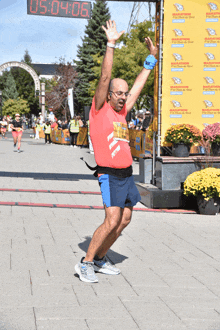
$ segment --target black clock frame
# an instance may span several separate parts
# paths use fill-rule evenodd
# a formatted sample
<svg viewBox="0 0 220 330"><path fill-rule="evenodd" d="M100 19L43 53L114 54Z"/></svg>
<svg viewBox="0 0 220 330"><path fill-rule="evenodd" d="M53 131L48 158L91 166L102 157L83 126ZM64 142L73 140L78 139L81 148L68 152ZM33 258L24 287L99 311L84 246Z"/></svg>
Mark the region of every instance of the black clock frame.
<svg viewBox="0 0 220 330"><path fill-rule="evenodd" d="M90 19L91 17L91 2L85 1L80 1L58 0L27 0L27 14L32 15L49 16L56 17L79 18Z"/></svg>

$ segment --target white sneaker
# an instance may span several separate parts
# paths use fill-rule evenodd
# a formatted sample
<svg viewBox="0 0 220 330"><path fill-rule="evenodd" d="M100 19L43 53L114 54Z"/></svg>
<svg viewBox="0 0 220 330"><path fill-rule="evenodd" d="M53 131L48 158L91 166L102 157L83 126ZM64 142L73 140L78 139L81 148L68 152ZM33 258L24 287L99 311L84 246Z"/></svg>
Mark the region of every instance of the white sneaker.
<svg viewBox="0 0 220 330"><path fill-rule="evenodd" d="M74 144L74 148L77 148L76 144L75 146Z"/></svg>
<svg viewBox="0 0 220 330"><path fill-rule="evenodd" d="M92 262L81 262L83 261L83 257L79 263L75 265L75 270L79 276L80 280L84 282L91 283L97 283L98 281L98 279L96 275L95 274L93 266L95 264Z"/></svg>
<svg viewBox="0 0 220 330"><path fill-rule="evenodd" d="M107 257L108 256L104 256L102 259L98 260L98 261L94 259L94 267L93 265L94 271L102 273L109 275L116 275L120 274L120 270L114 266L111 262Z"/></svg>

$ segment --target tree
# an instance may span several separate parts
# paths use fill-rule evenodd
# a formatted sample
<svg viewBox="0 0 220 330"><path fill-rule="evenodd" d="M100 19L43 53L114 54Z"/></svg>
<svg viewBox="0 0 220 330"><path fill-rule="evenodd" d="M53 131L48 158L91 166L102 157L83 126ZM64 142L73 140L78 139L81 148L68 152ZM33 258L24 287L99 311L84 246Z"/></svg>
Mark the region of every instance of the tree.
<svg viewBox="0 0 220 330"><path fill-rule="evenodd" d="M3 102L7 101L9 99L17 99L19 95L17 91L15 81L11 73L12 72L9 72L6 79L4 88L2 94L2 98Z"/></svg>
<svg viewBox="0 0 220 330"><path fill-rule="evenodd" d="M40 110L39 105L39 98L35 96L35 86L34 81L30 74L25 70L18 67L11 67L11 72L15 80L17 90L19 94L19 98L20 97L26 100L27 100L29 108L30 108L32 114L38 114ZM32 63L31 57L26 49L23 59L20 61L25 63L32 67Z"/></svg>
<svg viewBox="0 0 220 330"><path fill-rule="evenodd" d="M78 74L78 78L75 90L76 107L78 112L83 110L83 106L90 105L92 101L91 95L89 92L90 82L96 79L96 75L93 69L94 65L94 61L92 56L98 53L102 56L105 52L107 40L105 33L101 26L106 24L106 21L110 19L110 14L107 5L106 1L96 0L93 7L91 16L91 20L88 21L88 25L86 26L85 35L83 39L82 46L78 45L78 49L77 54L78 60L75 60L76 68Z"/></svg>
<svg viewBox="0 0 220 330"><path fill-rule="evenodd" d="M19 98L15 100L13 99L9 99L5 101L3 106L2 111L4 116L8 116L8 115L12 117L17 113L21 114L20 115L29 113L30 111L30 109L27 101L20 98Z"/></svg>
<svg viewBox="0 0 220 330"><path fill-rule="evenodd" d="M70 88L74 88L77 75L76 71L72 64L69 61L66 65L65 63L65 59L64 58L60 58L60 62L56 71L56 75L54 78L55 83L51 84L51 91L50 91L46 93L46 101L49 107L53 107L54 114L59 118L64 116L65 118L69 117L68 98L68 89Z"/></svg>
<svg viewBox="0 0 220 330"><path fill-rule="evenodd" d="M145 21L138 24L134 25L130 32L126 34L122 35L118 42L119 47L115 49L114 60L112 71L112 78L120 78L126 80L129 86L129 90L131 88L137 76L143 68L144 59L150 54L145 44L144 39L148 35L154 42L154 32L152 28L152 21ZM134 107L137 110L150 108L154 92L154 74L152 71ZM97 78L90 82L90 88L89 90L91 98L94 96L101 72L101 64L103 60L103 56L101 54L97 54L92 57L96 65L93 68L95 74Z"/></svg>
<svg viewBox="0 0 220 330"><path fill-rule="evenodd" d="M31 57L28 51L29 50L25 50L24 58L20 61L23 62L27 63L25 64L31 65L32 61Z"/></svg>

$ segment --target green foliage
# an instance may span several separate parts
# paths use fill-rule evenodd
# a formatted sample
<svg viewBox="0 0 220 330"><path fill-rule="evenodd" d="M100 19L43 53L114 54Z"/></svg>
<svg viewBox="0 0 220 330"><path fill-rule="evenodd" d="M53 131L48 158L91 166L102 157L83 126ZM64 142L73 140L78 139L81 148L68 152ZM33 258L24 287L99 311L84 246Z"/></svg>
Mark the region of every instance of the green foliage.
<svg viewBox="0 0 220 330"><path fill-rule="evenodd" d="M144 59L149 55L149 51L146 47L144 40L144 38L148 36L154 41L154 32L152 29L152 21L145 21L135 25L134 25L129 34L127 33L121 36L118 42L119 47L115 49L114 57L114 61L112 71L112 78L120 78L126 80L128 84L130 89L131 89L136 78L141 71L143 67ZM150 105L150 100L153 96L154 92L154 71L152 71L145 85L135 106L136 110L144 109L148 109ZM101 74L101 65L104 57L101 53L93 55L93 59L96 65L92 68L96 77L90 83L90 87L89 92L91 97L93 97L98 84L99 78Z"/></svg>
<svg viewBox="0 0 220 330"><path fill-rule="evenodd" d="M27 100L30 109L32 114L38 114L40 110L39 105L39 98L35 96L35 86L34 81L30 74L25 70L18 67L11 67L11 72L15 80L16 85L18 93L20 98ZM27 64L32 67L31 61L31 57L26 49L24 56L24 57L21 61Z"/></svg>
<svg viewBox="0 0 220 330"><path fill-rule="evenodd" d="M17 91L15 81L11 73L9 72L6 79L4 88L2 94L2 98L3 102L7 101L9 99L17 99L19 95Z"/></svg>
<svg viewBox="0 0 220 330"><path fill-rule="evenodd" d="M94 65L93 55L98 53L102 56L105 52L107 40L105 33L101 26L106 25L106 21L110 19L110 15L109 10L107 6L107 1L97 0L96 1L93 6L91 20L88 21L88 25L86 26L85 35L82 41L82 46L78 46L77 56L79 60L75 60L76 68L78 75L78 80L75 89L75 93L74 98L76 102L75 107L76 111L79 112L83 110L83 106L87 105L91 105L92 100L92 96L89 92L90 86L90 82L97 78L95 73L93 69Z"/></svg>
<svg viewBox="0 0 220 330"><path fill-rule="evenodd" d="M15 100L13 99L8 99L8 100L4 102L3 109L2 107L3 116L8 116L14 117L16 113L19 113L20 115L29 113L30 112L30 108L27 101L20 98L19 98Z"/></svg>

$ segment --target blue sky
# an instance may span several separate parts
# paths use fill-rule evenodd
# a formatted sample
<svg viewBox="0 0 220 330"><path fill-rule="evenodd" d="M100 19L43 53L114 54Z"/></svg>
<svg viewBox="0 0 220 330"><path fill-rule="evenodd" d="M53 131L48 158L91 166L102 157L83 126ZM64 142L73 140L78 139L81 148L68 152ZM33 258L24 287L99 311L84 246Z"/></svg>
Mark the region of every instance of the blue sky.
<svg viewBox="0 0 220 330"><path fill-rule="evenodd" d="M69 61L76 58L77 54L77 45L82 43L81 39L84 35L85 27L87 24L87 20L83 19L52 17L44 17L31 15L27 15L27 0L0 0L0 65L9 61L19 61L23 58L25 50L28 50L33 62L48 63L58 62L59 57L64 57ZM127 31L128 26L134 2L125 2L109 1L108 4L110 10L111 16L116 22L118 29ZM142 21L148 17L147 5L143 5L139 17L139 21Z"/></svg>

